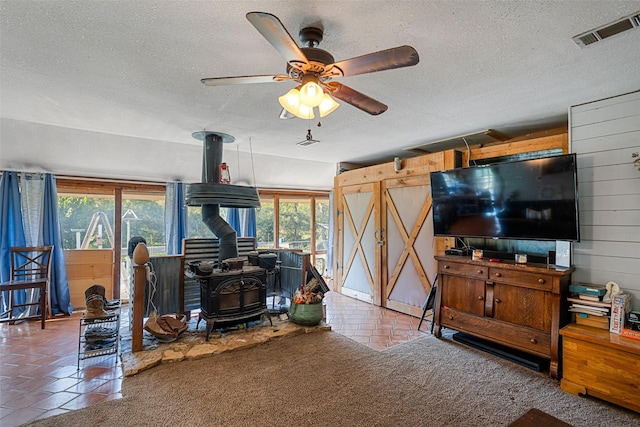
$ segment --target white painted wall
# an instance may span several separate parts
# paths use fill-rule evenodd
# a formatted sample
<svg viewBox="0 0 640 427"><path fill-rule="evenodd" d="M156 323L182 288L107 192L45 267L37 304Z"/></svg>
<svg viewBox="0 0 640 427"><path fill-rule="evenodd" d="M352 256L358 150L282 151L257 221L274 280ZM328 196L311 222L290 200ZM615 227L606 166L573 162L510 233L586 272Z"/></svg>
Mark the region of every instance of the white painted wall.
<svg viewBox="0 0 640 427"><path fill-rule="evenodd" d="M574 281L597 284L604 284L610 281L618 283L622 289L633 293L633 307L640 310L640 171L634 168L632 153L640 152L640 91L632 93L571 107L569 112L570 142L571 151L577 153L578 173L578 184L580 205L581 241L575 244L573 249L576 272L573 277Z"/></svg>
<svg viewBox="0 0 640 427"><path fill-rule="evenodd" d="M34 172L47 172L61 175L161 182L178 180L189 183L201 181L202 157L202 142L187 136L189 143L179 143L96 132L2 118L0 122L0 170L10 170ZM328 162L303 160L255 153L252 158L248 149L238 152L236 143L224 145L223 161L229 163L233 185L255 185L261 188L274 188L318 190L331 190L334 180L336 164Z"/></svg>

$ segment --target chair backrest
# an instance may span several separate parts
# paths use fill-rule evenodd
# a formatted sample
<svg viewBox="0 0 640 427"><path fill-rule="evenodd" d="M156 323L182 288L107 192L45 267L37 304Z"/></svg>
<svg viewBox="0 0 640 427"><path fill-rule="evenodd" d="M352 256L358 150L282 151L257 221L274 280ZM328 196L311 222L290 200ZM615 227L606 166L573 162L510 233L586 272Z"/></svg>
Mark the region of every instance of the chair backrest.
<svg viewBox="0 0 640 427"><path fill-rule="evenodd" d="M53 246L40 246L36 247L10 247L11 261L11 280L17 281L20 280L45 279L49 279Z"/></svg>

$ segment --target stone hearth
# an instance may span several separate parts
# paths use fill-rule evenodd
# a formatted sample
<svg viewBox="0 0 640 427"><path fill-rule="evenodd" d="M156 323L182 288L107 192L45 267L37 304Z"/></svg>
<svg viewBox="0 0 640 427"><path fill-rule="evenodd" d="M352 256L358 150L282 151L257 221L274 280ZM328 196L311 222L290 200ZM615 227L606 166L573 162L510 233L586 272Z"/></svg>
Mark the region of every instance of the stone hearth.
<svg viewBox="0 0 640 427"><path fill-rule="evenodd" d="M205 338L205 329L196 330L197 317L190 320L188 329L175 341L167 343L159 341L154 337L146 332L144 334L143 351L131 353L131 333L124 325L121 329L121 360L124 377L135 375L143 371L164 363L171 363L208 357L226 352L250 347L265 343L274 339L284 339L289 336L306 333L330 331L331 327L323 322L317 326L311 327L299 326L286 319L282 319L276 316L272 316L273 326L266 321L266 325L259 321L250 323L246 329L242 325L212 332L207 342Z"/></svg>

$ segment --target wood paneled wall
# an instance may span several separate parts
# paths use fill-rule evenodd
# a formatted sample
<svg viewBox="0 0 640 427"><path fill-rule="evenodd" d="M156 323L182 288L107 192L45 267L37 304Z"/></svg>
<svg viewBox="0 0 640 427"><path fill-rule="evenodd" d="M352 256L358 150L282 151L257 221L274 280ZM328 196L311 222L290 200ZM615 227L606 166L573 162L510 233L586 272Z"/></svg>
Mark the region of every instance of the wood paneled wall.
<svg viewBox="0 0 640 427"><path fill-rule="evenodd" d="M632 93L572 107L570 111L570 149L577 154L580 203L581 242L575 244L573 250L576 269L573 280L596 284L605 284L610 281L618 283L622 289L634 294L633 307L640 310L640 171L633 166L633 153L640 153L640 91Z"/></svg>
<svg viewBox="0 0 640 427"><path fill-rule="evenodd" d="M99 284L105 287L106 291L106 296L109 300L113 298L113 290L111 284L113 281L113 250L109 249L98 249L94 250L65 250L65 262L69 284L71 301L74 310L83 310L86 306L84 293L86 289L95 284Z"/></svg>

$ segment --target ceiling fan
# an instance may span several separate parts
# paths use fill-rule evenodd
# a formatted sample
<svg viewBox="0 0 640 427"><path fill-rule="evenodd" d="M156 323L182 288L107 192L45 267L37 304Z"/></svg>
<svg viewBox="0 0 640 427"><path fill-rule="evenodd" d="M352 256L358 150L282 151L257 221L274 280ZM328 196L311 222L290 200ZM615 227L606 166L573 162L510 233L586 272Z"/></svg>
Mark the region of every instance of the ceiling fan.
<svg viewBox="0 0 640 427"><path fill-rule="evenodd" d="M298 33L305 47L300 48L279 19L272 14L261 12L249 12L246 16L250 22L287 60L286 74L206 78L201 79L202 84L213 86L292 81L299 85L278 99L283 108L280 118L289 118L296 117L310 119L314 118L313 109L317 107L320 116L324 117L336 109L340 105L333 98L341 100L371 115L379 115L388 109L387 105L332 79L416 65L419 61L419 56L414 48L406 45L371 53L361 56L336 62L330 53L317 47L323 37L323 29L315 27L304 28Z"/></svg>

